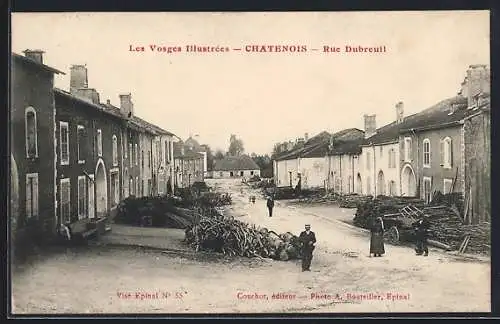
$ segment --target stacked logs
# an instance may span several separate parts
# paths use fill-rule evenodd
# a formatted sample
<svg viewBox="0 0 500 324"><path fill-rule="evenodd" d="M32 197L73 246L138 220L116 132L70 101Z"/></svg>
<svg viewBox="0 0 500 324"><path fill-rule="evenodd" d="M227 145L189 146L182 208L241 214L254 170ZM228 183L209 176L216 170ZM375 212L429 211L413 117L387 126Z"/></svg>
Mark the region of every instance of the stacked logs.
<svg viewBox="0 0 500 324"><path fill-rule="evenodd" d="M230 217L224 217L203 217L195 224L187 228L185 232L185 240L189 244L197 251L202 250L222 253L229 256L256 257L270 258L283 261L300 258L300 247L298 237L289 232L279 235L272 231L269 231L265 228L258 228L254 225L249 225Z"/></svg>

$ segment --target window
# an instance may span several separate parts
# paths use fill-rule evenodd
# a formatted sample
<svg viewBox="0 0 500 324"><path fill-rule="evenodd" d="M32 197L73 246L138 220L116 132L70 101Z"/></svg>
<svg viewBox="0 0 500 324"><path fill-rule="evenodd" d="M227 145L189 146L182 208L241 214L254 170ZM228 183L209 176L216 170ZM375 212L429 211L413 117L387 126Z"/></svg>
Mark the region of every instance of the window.
<svg viewBox="0 0 500 324"><path fill-rule="evenodd" d="M39 205L38 182L38 174L36 173L26 174L26 216L28 220L34 217L37 218L39 214Z"/></svg>
<svg viewBox="0 0 500 324"><path fill-rule="evenodd" d="M129 185L128 187L124 181L123 185L123 189L124 197L128 197L129 195ZM125 168L123 178L125 182L126 180L127 178L128 180L128 170L129 169Z"/></svg>
<svg viewBox="0 0 500 324"><path fill-rule="evenodd" d="M240 176L243 176L244 175L244 171L241 171L240 174Z"/></svg>
<svg viewBox="0 0 500 324"><path fill-rule="evenodd" d="M110 184L111 206L112 208L117 206L119 202L119 196L120 198L119 189L119 170L115 169L110 171Z"/></svg>
<svg viewBox="0 0 500 324"><path fill-rule="evenodd" d="M366 169L369 170L370 170L371 160L371 156L370 152L366 152Z"/></svg>
<svg viewBox="0 0 500 324"><path fill-rule="evenodd" d="M85 145L85 127L82 125L78 125L77 128L77 151L78 163L81 164L85 163L84 153L83 153Z"/></svg>
<svg viewBox="0 0 500 324"><path fill-rule="evenodd" d="M254 175L254 171L250 171L250 175L253 176Z"/></svg>
<svg viewBox="0 0 500 324"><path fill-rule="evenodd" d="M123 144L123 146L124 152L121 153L124 153L125 160L126 159L128 158L127 141L128 143L127 136L126 134L124 137L122 132Z"/></svg>
<svg viewBox="0 0 500 324"><path fill-rule="evenodd" d="M451 168L452 166L452 162L453 158L452 153L452 141L450 137L447 137L441 141L441 165L445 168Z"/></svg>
<svg viewBox="0 0 500 324"><path fill-rule="evenodd" d="M151 155L151 151L148 151L148 168L151 168L151 161L152 157Z"/></svg>
<svg viewBox="0 0 500 324"><path fill-rule="evenodd" d="M27 158L34 158L38 157L37 136L37 124L36 113L33 107L28 107L25 111L25 121L26 153Z"/></svg>
<svg viewBox="0 0 500 324"><path fill-rule="evenodd" d="M412 139L409 137L405 137L404 142L404 158L405 162L411 162L412 143Z"/></svg>
<svg viewBox="0 0 500 324"><path fill-rule="evenodd" d="M134 144L135 150L135 165L139 165L139 157L138 144L136 143Z"/></svg>
<svg viewBox="0 0 500 324"><path fill-rule="evenodd" d="M61 221L64 223L70 223L71 221L70 197L70 189L71 191L70 182L70 178L60 179L60 199L61 205L60 209L61 215Z"/></svg>
<svg viewBox="0 0 500 324"><path fill-rule="evenodd" d="M129 159L128 162L130 167L132 167L133 154L132 149L132 143L129 143L128 146Z"/></svg>
<svg viewBox="0 0 500 324"><path fill-rule="evenodd" d="M431 194L432 195L431 191L432 189L432 179L429 177L425 177L423 178L424 186L424 199L426 203L429 203L431 200L432 198Z"/></svg>
<svg viewBox="0 0 500 324"><path fill-rule="evenodd" d="M396 154L395 150L391 148L388 153L389 161L389 168L396 168Z"/></svg>
<svg viewBox="0 0 500 324"><path fill-rule="evenodd" d="M87 179L85 175L83 176L78 176L78 219L88 218L86 217L88 217L87 188Z"/></svg>
<svg viewBox="0 0 500 324"><path fill-rule="evenodd" d="M112 137L112 150L113 166L117 166L118 164L118 148L117 137L118 136L114 135Z"/></svg>
<svg viewBox="0 0 500 324"><path fill-rule="evenodd" d="M141 153L141 167L144 168L144 150L142 150Z"/></svg>
<svg viewBox="0 0 500 324"><path fill-rule="evenodd" d="M136 176L135 181L135 192L137 196L140 194L139 185L139 180L138 176Z"/></svg>
<svg viewBox="0 0 500 324"><path fill-rule="evenodd" d="M223 172L220 172L219 175L221 177L223 177Z"/></svg>
<svg viewBox="0 0 500 324"><path fill-rule="evenodd" d="M142 195L145 196L146 194L145 181L143 178L142 183Z"/></svg>
<svg viewBox="0 0 500 324"><path fill-rule="evenodd" d="M97 139L96 137L97 143L97 152L98 156L102 156L102 131L103 130L99 129L97 131Z"/></svg>
<svg viewBox="0 0 500 324"><path fill-rule="evenodd" d="M167 165L170 161L169 148L169 142L167 141L165 141L165 162Z"/></svg>
<svg viewBox="0 0 500 324"><path fill-rule="evenodd" d="M61 165L69 165L69 126L67 122L60 122L60 155Z"/></svg>
<svg viewBox="0 0 500 324"><path fill-rule="evenodd" d="M443 182L443 194L447 194L452 192L453 179L444 179Z"/></svg>
<svg viewBox="0 0 500 324"><path fill-rule="evenodd" d="M392 180L390 181L389 181L388 185L389 191L389 195L391 196L395 196L396 194L396 182Z"/></svg>
<svg viewBox="0 0 500 324"><path fill-rule="evenodd" d="M423 165L424 167L429 168L430 166L431 157L431 153L430 140L428 139L424 139L423 142Z"/></svg>
<svg viewBox="0 0 500 324"><path fill-rule="evenodd" d="M135 195L134 192L134 190L133 177L130 177L129 182L129 191L130 195Z"/></svg>

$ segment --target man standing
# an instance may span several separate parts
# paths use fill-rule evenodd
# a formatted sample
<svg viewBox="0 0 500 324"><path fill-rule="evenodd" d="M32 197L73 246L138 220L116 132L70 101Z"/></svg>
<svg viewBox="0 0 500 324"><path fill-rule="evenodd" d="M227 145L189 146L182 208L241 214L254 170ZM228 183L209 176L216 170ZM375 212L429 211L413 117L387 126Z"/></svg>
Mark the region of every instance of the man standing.
<svg viewBox="0 0 500 324"><path fill-rule="evenodd" d="M269 211L269 217L272 217L272 215L274 204L274 199L270 196L268 196L267 203L267 207Z"/></svg>
<svg viewBox="0 0 500 324"><path fill-rule="evenodd" d="M428 256L428 244L427 240L428 238L428 230L430 226L430 225L427 219L427 216L423 215L414 223L416 242L416 248L415 250L417 255L421 255Z"/></svg>
<svg viewBox="0 0 500 324"><path fill-rule="evenodd" d="M305 231L300 233L299 239L301 243L302 251L302 271L310 271L310 267L312 259L312 253L315 248L314 244L316 243L315 233L310 230L310 225L306 223L305 227Z"/></svg>

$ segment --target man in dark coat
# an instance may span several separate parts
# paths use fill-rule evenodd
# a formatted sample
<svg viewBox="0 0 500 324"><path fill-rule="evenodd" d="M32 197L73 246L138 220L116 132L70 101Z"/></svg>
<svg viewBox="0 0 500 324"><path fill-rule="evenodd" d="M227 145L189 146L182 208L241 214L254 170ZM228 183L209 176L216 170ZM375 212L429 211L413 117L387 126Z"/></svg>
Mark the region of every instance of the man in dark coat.
<svg viewBox="0 0 500 324"><path fill-rule="evenodd" d="M310 267L312 259L312 253L315 248L314 244L316 243L315 233L310 230L310 225L306 223L305 227L305 231L301 232L299 236L299 239L301 243L302 249L302 271L310 271Z"/></svg>
<svg viewBox="0 0 500 324"><path fill-rule="evenodd" d="M417 255L421 255L428 256L428 241L427 243L428 236L428 232L430 225L429 220L428 222L427 216L423 215L416 221L413 225L415 229L416 245L416 253Z"/></svg>
<svg viewBox="0 0 500 324"><path fill-rule="evenodd" d="M274 206L274 200L270 195L267 200L267 207L269 211L269 217L272 217L272 214Z"/></svg>

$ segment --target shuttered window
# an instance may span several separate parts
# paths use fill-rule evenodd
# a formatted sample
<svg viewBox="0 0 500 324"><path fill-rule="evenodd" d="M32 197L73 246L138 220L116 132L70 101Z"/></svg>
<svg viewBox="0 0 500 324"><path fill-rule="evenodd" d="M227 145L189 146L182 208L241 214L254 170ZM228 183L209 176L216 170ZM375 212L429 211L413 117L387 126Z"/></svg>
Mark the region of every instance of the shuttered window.
<svg viewBox="0 0 500 324"><path fill-rule="evenodd" d="M61 165L69 165L69 124L66 122L60 122L60 157Z"/></svg>
<svg viewBox="0 0 500 324"><path fill-rule="evenodd" d="M100 129L97 130L97 135L96 139L97 143L97 152L98 156L102 156L102 130Z"/></svg>
<svg viewBox="0 0 500 324"><path fill-rule="evenodd" d="M28 219L33 218L37 218L39 215L39 202L38 179L38 174L36 173L26 174L26 216Z"/></svg>
<svg viewBox="0 0 500 324"><path fill-rule="evenodd" d="M70 199L70 189L71 191L70 182L70 178L60 179L60 198L61 208L60 206L61 214L61 220L65 223L70 223L71 221Z"/></svg>
<svg viewBox="0 0 500 324"><path fill-rule="evenodd" d="M133 156L132 143L129 143L129 165L131 168L133 164L132 160L133 162Z"/></svg>
<svg viewBox="0 0 500 324"><path fill-rule="evenodd" d="M118 205L120 196L119 193L119 170L113 170L115 171L111 171L110 178L110 183L111 189L110 187L111 201L111 207L114 207Z"/></svg>
<svg viewBox="0 0 500 324"><path fill-rule="evenodd" d="M81 164L85 163L85 151L88 149L87 144L87 139L85 127L82 125L78 125L77 128L77 147L78 163Z"/></svg>
<svg viewBox="0 0 500 324"><path fill-rule="evenodd" d="M113 166L117 166L118 164L118 148L117 137L118 136L114 135L112 137L112 150Z"/></svg>
<svg viewBox="0 0 500 324"><path fill-rule="evenodd" d="M135 150L135 157L134 155L135 161L135 165L139 165L139 157L138 144L136 143L134 144Z"/></svg>
<svg viewBox="0 0 500 324"><path fill-rule="evenodd" d="M443 167L447 168L451 168L452 166L453 157L452 146L452 142L451 138L447 137L446 138L442 140L441 145L442 152L441 157L442 155L442 163Z"/></svg>
<svg viewBox="0 0 500 324"><path fill-rule="evenodd" d="M33 158L38 157L37 134L37 122L36 113L33 107L28 107L25 111L25 119L26 153L27 158Z"/></svg>
<svg viewBox="0 0 500 324"><path fill-rule="evenodd" d="M424 199L426 203L429 203L431 201L432 195L432 179L429 177L425 177L423 178L424 186Z"/></svg>
<svg viewBox="0 0 500 324"><path fill-rule="evenodd" d="M87 192L88 192L87 185L87 180L86 176L79 176L78 179L78 219L88 218L88 211Z"/></svg>
<svg viewBox="0 0 500 324"><path fill-rule="evenodd" d="M411 161L412 143L412 139L409 137L405 137L404 142L404 158L405 162L409 162Z"/></svg>

